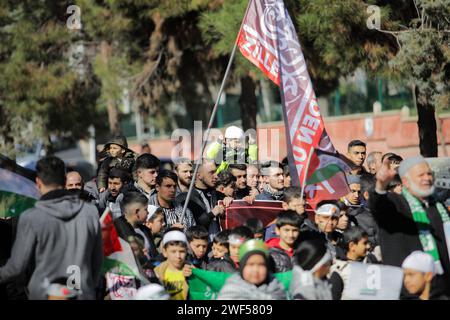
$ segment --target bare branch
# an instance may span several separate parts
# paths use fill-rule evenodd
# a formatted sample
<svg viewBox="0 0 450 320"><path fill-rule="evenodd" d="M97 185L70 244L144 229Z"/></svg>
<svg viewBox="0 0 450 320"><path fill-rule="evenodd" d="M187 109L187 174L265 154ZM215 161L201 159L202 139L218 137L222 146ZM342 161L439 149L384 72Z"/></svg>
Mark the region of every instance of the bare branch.
<svg viewBox="0 0 450 320"><path fill-rule="evenodd" d="M416 9L418 16L418 18L422 20L422 18L419 11L416 1L417 0L413 0L414 5Z"/></svg>

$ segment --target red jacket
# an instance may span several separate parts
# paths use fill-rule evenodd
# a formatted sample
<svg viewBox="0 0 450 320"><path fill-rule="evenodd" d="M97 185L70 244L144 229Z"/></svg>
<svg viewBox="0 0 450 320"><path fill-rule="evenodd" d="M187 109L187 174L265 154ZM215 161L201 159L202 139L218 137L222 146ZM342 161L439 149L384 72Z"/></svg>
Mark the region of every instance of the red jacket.
<svg viewBox="0 0 450 320"><path fill-rule="evenodd" d="M289 257L292 257L294 253L294 249L292 248L291 248L288 250L283 249L280 245L281 238L272 238L267 241L266 240L266 245L270 248L275 248L283 250Z"/></svg>

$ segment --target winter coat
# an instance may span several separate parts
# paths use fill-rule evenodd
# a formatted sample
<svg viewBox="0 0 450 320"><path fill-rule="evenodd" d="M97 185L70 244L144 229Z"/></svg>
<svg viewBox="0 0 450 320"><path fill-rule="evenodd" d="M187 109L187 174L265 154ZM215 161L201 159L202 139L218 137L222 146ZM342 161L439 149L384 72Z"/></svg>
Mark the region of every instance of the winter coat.
<svg viewBox="0 0 450 320"><path fill-rule="evenodd" d="M56 279L70 277L73 266L79 268L81 291L79 299L96 299L95 289L99 281L103 256L102 237L97 208L93 205L81 200L77 195L65 190L54 190L42 196L33 208L26 210L19 218L17 234L11 256L6 265L0 268L0 284L23 274L28 266L35 264L28 284L29 298L39 300L47 298L46 291L46 286Z"/></svg>
<svg viewBox="0 0 450 320"><path fill-rule="evenodd" d="M293 254L293 250L288 253L283 249L279 246L280 238L273 238L266 242L266 244L269 248L269 264L273 273L277 273L290 271L293 267L291 258Z"/></svg>
<svg viewBox="0 0 450 320"><path fill-rule="evenodd" d="M191 252L189 252L186 258L186 262L200 269L206 270L208 262L208 259L206 253L205 256L201 259L196 258L194 254Z"/></svg>
<svg viewBox="0 0 450 320"><path fill-rule="evenodd" d="M208 230L209 234L209 238L211 242L216 234L221 230L219 218L213 215L212 210L217 204L218 200L218 194L214 189L207 190L203 190L195 188L192 193L189 201L188 208L192 213L196 223L196 225L200 225L204 227ZM181 193L176 197L176 201L183 205L186 201L187 193Z"/></svg>
<svg viewBox="0 0 450 320"><path fill-rule="evenodd" d="M214 258L210 259L208 264L206 270L219 272L232 273L237 271L233 262L229 257L228 255L223 256L225 257L219 258Z"/></svg>
<svg viewBox="0 0 450 320"><path fill-rule="evenodd" d="M417 225L413 219L411 210L405 198L401 195L394 193L379 194L375 190L371 190L369 194L368 206L379 228L379 239L383 264L401 267L403 261L410 253L416 250L422 251L423 248L419 238ZM429 198L429 206L424 208L430 223L430 230L435 240L444 272L444 275L438 275L433 278L432 294L437 293L433 290L441 291L448 295L450 292L450 260L446 243L442 219L436 207L436 203L433 198Z"/></svg>
<svg viewBox="0 0 450 320"><path fill-rule="evenodd" d="M273 195L268 192L266 191L268 190L263 190L261 193L256 196L256 200L271 201L282 201L282 198L277 200Z"/></svg>
<svg viewBox="0 0 450 320"><path fill-rule="evenodd" d="M289 291L290 295L293 299L300 300L332 300L331 286L326 279L324 280L318 279L309 271L304 270L298 266L294 266L292 270L292 279L290 285Z"/></svg>
<svg viewBox="0 0 450 320"><path fill-rule="evenodd" d="M254 285L244 280L240 274L234 274L228 278L218 295L217 300L287 300L287 294L283 285L271 274L269 274L267 283L265 283L259 286Z"/></svg>
<svg viewBox="0 0 450 320"><path fill-rule="evenodd" d="M98 179L97 183L99 188L108 188L108 179L109 171L113 168L117 168L125 171L129 173L131 178L132 169L135 163L135 154L131 150L126 152L122 158L112 157L107 157L102 163L99 169L98 174Z"/></svg>

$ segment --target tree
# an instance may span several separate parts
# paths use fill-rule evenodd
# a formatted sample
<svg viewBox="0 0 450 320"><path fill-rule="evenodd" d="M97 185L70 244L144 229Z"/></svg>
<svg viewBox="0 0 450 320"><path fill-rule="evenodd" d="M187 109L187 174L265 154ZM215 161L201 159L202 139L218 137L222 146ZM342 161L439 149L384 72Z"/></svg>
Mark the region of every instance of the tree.
<svg viewBox="0 0 450 320"><path fill-rule="evenodd" d="M230 0L222 2L222 5L213 10L204 13L200 21L200 27L204 38L207 43L212 45L213 53L218 57L222 56L229 57L238 34L242 20L243 20L248 1L244 0ZM241 111L242 126L244 130L251 129L256 129L257 101L255 92L256 90L256 81L263 77L255 67L237 52L235 59L235 64L233 69L233 73L228 82L235 85L240 80L241 90L241 95L239 100Z"/></svg>
<svg viewBox="0 0 450 320"><path fill-rule="evenodd" d="M450 1L415 0L400 2L370 1L374 5L378 5L380 12L381 29L368 29L367 24L368 15L367 10L369 4L359 0L331 1L313 1L299 0L297 19L300 40L305 49L306 60L310 62L308 67L317 92L324 94L336 86L338 78L350 74L358 67L365 69L370 75L380 74L388 77L410 80L415 88L417 100L420 153L427 157L437 157L437 143L435 109L442 109L449 106L449 19Z"/></svg>
<svg viewBox="0 0 450 320"><path fill-rule="evenodd" d="M0 147L3 153L15 157L15 144L29 144L42 137L47 142L51 133L72 133L74 138L82 138L87 134L86 128L95 121L95 100L99 93L98 86L94 78L87 76L83 78L69 65L70 50L74 35L66 26L66 4L50 1L22 1L18 3L14 1L0 0L0 36L2 40L0 44L0 107Z"/></svg>

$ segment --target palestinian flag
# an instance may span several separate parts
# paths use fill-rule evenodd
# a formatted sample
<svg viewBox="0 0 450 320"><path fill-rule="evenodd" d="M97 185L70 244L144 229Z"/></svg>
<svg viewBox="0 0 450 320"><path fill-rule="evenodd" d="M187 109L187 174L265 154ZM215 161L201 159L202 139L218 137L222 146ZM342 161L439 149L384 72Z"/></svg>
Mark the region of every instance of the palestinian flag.
<svg viewBox="0 0 450 320"><path fill-rule="evenodd" d="M110 210L106 209L100 219L102 230L103 249L104 255L102 270L102 274L111 273L118 275L131 276L139 279L143 278L140 273L136 260L129 243L119 237L116 229L114 225Z"/></svg>
<svg viewBox="0 0 450 320"><path fill-rule="evenodd" d="M28 179L18 174L5 169L0 168L0 217L16 217L26 210L33 207L40 195L35 183Z"/></svg>
<svg viewBox="0 0 450 320"><path fill-rule="evenodd" d="M191 271L193 272L188 281L189 283L189 296L191 300L216 300L219 293L228 278L234 274L232 273L219 272L213 271L209 271L195 268ZM279 273L275 273L274 275L284 286L287 292L288 291L292 277L292 270L287 272Z"/></svg>

